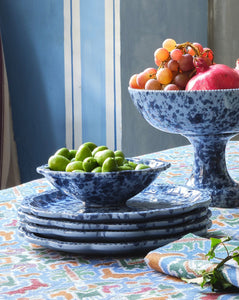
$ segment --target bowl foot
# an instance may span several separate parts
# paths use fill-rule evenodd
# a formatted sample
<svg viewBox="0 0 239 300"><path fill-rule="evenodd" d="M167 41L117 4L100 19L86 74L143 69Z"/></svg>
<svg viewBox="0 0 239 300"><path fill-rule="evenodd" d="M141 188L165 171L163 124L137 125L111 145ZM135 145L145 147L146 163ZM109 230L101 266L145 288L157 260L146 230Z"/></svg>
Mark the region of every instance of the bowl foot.
<svg viewBox="0 0 239 300"><path fill-rule="evenodd" d="M196 189L208 191L210 194L212 199L211 206L226 208L232 208L239 207L239 184L232 179L227 169L225 154L226 145L228 141L232 136L232 134L217 134L213 135L195 135L187 136L194 148L194 162L191 176L188 180L187 185Z"/></svg>
<svg viewBox="0 0 239 300"><path fill-rule="evenodd" d="M188 184L186 185L192 187L201 191L206 191L210 194L211 198L211 202L210 205L211 207L230 208L234 208L239 207L239 184L235 182L234 186L225 187L221 188L214 188L216 189L204 187L206 188L199 188L195 186Z"/></svg>

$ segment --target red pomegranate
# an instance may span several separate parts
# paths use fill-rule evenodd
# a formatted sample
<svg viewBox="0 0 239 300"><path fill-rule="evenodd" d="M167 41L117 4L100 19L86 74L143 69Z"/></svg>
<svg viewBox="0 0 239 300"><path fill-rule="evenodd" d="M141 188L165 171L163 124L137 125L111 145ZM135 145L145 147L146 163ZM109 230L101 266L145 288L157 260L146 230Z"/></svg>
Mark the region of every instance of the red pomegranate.
<svg viewBox="0 0 239 300"><path fill-rule="evenodd" d="M199 58L195 63L197 74L189 80L185 89L186 91L195 90L207 90L226 89L230 89L239 88L239 68L238 71L222 64L214 64L209 66L203 58Z"/></svg>

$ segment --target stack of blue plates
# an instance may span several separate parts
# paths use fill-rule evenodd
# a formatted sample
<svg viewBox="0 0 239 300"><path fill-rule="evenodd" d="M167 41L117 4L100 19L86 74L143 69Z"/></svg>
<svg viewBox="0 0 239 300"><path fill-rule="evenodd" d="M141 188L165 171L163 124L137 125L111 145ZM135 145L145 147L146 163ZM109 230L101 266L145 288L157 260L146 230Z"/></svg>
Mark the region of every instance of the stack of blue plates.
<svg viewBox="0 0 239 300"><path fill-rule="evenodd" d="M113 208L97 207L86 207L78 200L69 197L54 189L41 194L33 195L23 199L18 211L19 219L19 233L26 238L27 241L52 249L75 253L88 254L100 254L107 255L146 252L173 241L190 232L202 236L207 234L207 230L211 226L209 205L211 200L209 194L183 186L169 185L153 185L151 188L144 191L127 201L125 206Z"/></svg>

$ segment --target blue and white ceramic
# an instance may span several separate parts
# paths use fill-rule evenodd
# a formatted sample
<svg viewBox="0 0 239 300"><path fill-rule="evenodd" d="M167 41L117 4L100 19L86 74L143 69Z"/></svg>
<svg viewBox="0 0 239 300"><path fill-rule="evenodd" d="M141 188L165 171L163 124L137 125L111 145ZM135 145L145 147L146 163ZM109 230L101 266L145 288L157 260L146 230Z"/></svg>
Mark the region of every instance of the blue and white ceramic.
<svg viewBox="0 0 239 300"><path fill-rule="evenodd" d="M124 206L112 207L88 207L76 199L68 196L55 189L44 193L27 197L22 200L20 207L22 211L36 216L53 219L59 219L99 223L104 222L116 223L138 221L158 220L163 217L174 217L180 214L190 212L198 208L208 208L211 201L211 197L208 193L183 186L173 185L154 185L150 188L143 191L127 201Z"/></svg>
<svg viewBox="0 0 239 300"><path fill-rule="evenodd" d="M171 242L181 237L185 232L180 235L175 236L169 235L164 237L158 238L149 239L138 241L139 240L129 242L125 241L112 243L108 242L105 243L101 242L74 242L66 241L59 239L50 238L44 237L38 234L27 231L24 227L19 227L18 231L21 236L25 238L28 242L48 248L55 250L73 253L89 255L106 255L110 256L115 255L123 255L134 254L145 253ZM196 235L203 236L207 234L208 227L204 225L204 227L192 232ZM210 228L211 224L208 225Z"/></svg>
<svg viewBox="0 0 239 300"><path fill-rule="evenodd" d="M209 228L211 223L209 219L209 214L201 218L196 221L197 222L193 221L168 227L161 227L153 229L131 230L112 231L110 230L87 230L67 229L56 227L51 227L38 225L31 223L25 222L21 222L21 226L25 228L28 232L32 232L43 236L49 238L56 238L67 241L90 242L111 242L134 241L138 241L147 239L160 238L170 235L180 235L200 229L206 226Z"/></svg>
<svg viewBox="0 0 239 300"><path fill-rule="evenodd" d="M150 124L156 128L167 132L178 133L187 137L194 147L195 152L194 157L194 163L192 175L187 183L189 186L210 191L212 198L211 206L226 207L235 207L239 206L239 185L230 176L226 167L225 154L226 144L228 140L239 132L239 89L190 91L150 91L133 89L129 88L129 92L133 102L141 114Z"/></svg>
<svg viewBox="0 0 239 300"><path fill-rule="evenodd" d="M169 227L182 224L188 222L196 221L201 218L209 214L210 212L207 207L203 208L201 207L186 213L171 217L162 217L156 220L144 222L145 221L137 222L125 222L117 223L117 220L113 220L111 221L98 223L92 222L85 222L69 220L58 219L46 218L37 216L21 211L21 209L18 210L18 215L21 220L26 222L49 227L55 227L63 229L90 230L99 230L116 231L137 230L154 229L160 227Z"/></svg>
<svg viewBox="0 0 239 300"><path fill-rule="evenodd" d="M156 160L136 159L129 159L138 163L148 164L150 168L139 170L128 170L124 171L95 173L89 172L78 173L72 172L54 171L50 170L46 164L37 168L37 172L43 175L55 187L70 197L83 202L87 206L95 206L100 207L111 206L109 207L123 205L127 200L140 192L152 183L155 178L163 171L169 167L169 163Z"/></svg>

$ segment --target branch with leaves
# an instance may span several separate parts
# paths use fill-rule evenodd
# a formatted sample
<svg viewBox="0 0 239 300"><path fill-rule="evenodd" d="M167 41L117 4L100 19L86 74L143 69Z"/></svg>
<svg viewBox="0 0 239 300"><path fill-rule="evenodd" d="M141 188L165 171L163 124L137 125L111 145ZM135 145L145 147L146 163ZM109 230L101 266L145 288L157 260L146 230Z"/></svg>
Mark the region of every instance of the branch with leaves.
<svg viewBox="0 0 239 300"><path fill-rule="evenodd" d="M221 261L210 271L205 271L205 270L200 273L201 276L196 278L190 279L183 278L183 280L189 283L195 283L200 284L202 288L207 284L211 285L212 291L229 291L239 290L239 289L231 284L225 277L222 272L222 268L228 261L232 260L236 261L239 266L239 247L235 247L230 253L228 249L224 244L232 239L229 237L226 238L219 239L215 238L210 238L211 242L211 247L209 251L206 255L209 261L215 258ZM216 257L215 250L220 246L224 247L227 255L224 259Z"/></svg>

